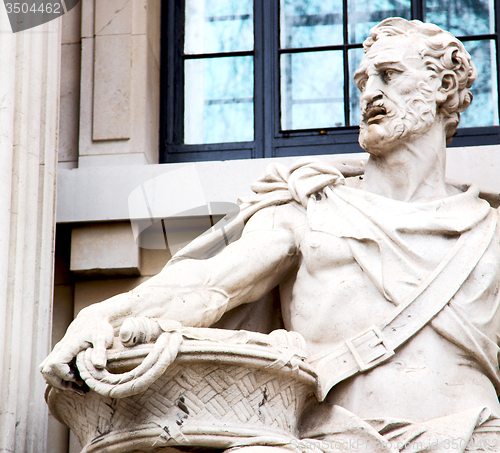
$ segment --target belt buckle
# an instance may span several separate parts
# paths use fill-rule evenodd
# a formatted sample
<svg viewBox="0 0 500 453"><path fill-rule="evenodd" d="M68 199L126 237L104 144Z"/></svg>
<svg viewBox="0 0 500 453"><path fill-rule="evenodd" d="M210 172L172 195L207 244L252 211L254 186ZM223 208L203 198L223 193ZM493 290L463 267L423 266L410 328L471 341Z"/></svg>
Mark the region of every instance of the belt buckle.
<svg viewBox="0 0 500 453"><path fill-rule="evenodd" d="M372 326L363 332L355 337L350 339L345 342L350 352L354 358L359 368L362 372L373 368L391 357L395 354L394 350L389 346L381 330L376 326ZM368 344L368 348L374 348L381 345L385 350L385 352L380 351L380 355L367 361L364 360L361 354L358 350L361 346L365 346L366 350L366 341L370 340L370 337L363 339L366 336L370 336L374 339Z"/></svg>

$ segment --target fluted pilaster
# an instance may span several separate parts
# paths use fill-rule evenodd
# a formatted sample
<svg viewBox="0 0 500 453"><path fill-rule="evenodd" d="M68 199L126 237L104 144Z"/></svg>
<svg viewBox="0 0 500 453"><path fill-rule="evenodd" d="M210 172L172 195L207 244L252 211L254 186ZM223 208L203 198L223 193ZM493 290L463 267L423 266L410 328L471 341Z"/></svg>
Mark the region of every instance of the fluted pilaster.
<svg viewBox="0 0 500 453"><path fill-rule="evenodd" d="M57 155L60 55L60 18L30 30L12 34L3 2L0 2L0 406L0 452L45 452L48 412L43 398L45 383L38 370L38 365L49 352L51 325L55 212L55 186Z"/></svg>

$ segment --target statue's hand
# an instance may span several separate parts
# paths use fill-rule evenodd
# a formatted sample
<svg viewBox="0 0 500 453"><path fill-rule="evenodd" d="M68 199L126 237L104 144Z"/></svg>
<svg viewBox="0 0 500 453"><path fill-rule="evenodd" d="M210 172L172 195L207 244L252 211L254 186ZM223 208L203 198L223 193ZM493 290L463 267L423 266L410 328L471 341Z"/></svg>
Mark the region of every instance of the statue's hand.
<svg viewBox="0 0 500 453"><path fill-rule="evenodd" d="M125 347L133 347L139 343L149 342L152 348L137 367L123 373L115 374L111 371L96 368L93 359L93 349L88 349L78 355L77 360L78 369L82 378L90 389L102 396L113 398L124 398L138 394L148 389L159 377L163 375L176 358L182 341L182 335L172 328L180 323L166 321L161 323L171 331L163 331L158 322L155 320L144 317L134 317L126 320L122 325L120 337Z"/></svg>
<svg viewBox="0 0 500 453"><path fill-rule="evenodd" d="M112 326L104 319L94 316L82 312L71 324L62 340L55 346L53 350L40 366L40 369L46 381L52 386L63 389L71 388L73 383L80 385L84 384L79 377L74 361L78 353L92 346L93 348L91 359L94 366L99 369L103 369L106 365L107 359L107 349L113 345L114 331Z"/></svg>

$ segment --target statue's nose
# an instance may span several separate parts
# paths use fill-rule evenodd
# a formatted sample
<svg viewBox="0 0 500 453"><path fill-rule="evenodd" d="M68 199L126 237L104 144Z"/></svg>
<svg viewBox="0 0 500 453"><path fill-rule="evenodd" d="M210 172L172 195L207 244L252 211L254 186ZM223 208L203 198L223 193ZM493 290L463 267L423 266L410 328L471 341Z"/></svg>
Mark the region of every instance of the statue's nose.
<svg viewBox="0 0 500 453"><path fill-rule="evenodd" d="M362 104L369 105L375 101L383 97L383 93L381 85L381 80L377 77L370 76L366 81L364 88L362 92L361 97Z"/></svg>

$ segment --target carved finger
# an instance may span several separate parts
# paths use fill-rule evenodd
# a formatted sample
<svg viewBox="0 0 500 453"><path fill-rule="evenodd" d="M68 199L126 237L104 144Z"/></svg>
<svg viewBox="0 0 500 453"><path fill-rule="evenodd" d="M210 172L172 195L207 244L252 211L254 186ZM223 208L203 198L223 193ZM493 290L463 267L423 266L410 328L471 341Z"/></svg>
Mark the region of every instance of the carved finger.
<svg viewBox="0 0 500 453"><path fill-rule="evenodd" d="M93 343L93 350L91 360L96 369L104 369L106 365L107 361L107 349L111 347L113 343L113 339L114 335L113 328L108 324L100 329Z"/></svg>
<svg viewBox="0 0 500 453"><path fill-rule="evenodd" d="M75 374L71 368L68 363L55 363L51 366L52 370L57 376L65 381L74 382L76 382L76 378Z"/></svg>
<svg viewBox="0 0 500 453"><path fill-rule="evenodd" d="M84 342L76 347L72 345L68 346L64 345L60 342L56 346L50 355L44 360L44 369L48 369L54 373L60 378L65 381L76 382L78 373L76 369L72 369L71 363L73 362L78 352L85 349L90 346L90 343Z"/></svg>
<svg viewBox="0 0 500 453"><path fill-rule="evenodd" d="M101 345L102 346L94 346L92 353L91 359L92 363L96 369L104 369L106 365L107 361L107 352L105 347Z"/></svg>
<svg viewBox="0 0 500 453"><path fill-rule="evenodd" d="M66 364L66 370L64 366L57 366L53 363L50 367L47 363L41 371L41 372L47 383L57 388L64 389L62 390L69 388L71 385L71 381L75 380L71 373L70 367Z"/></svg>

